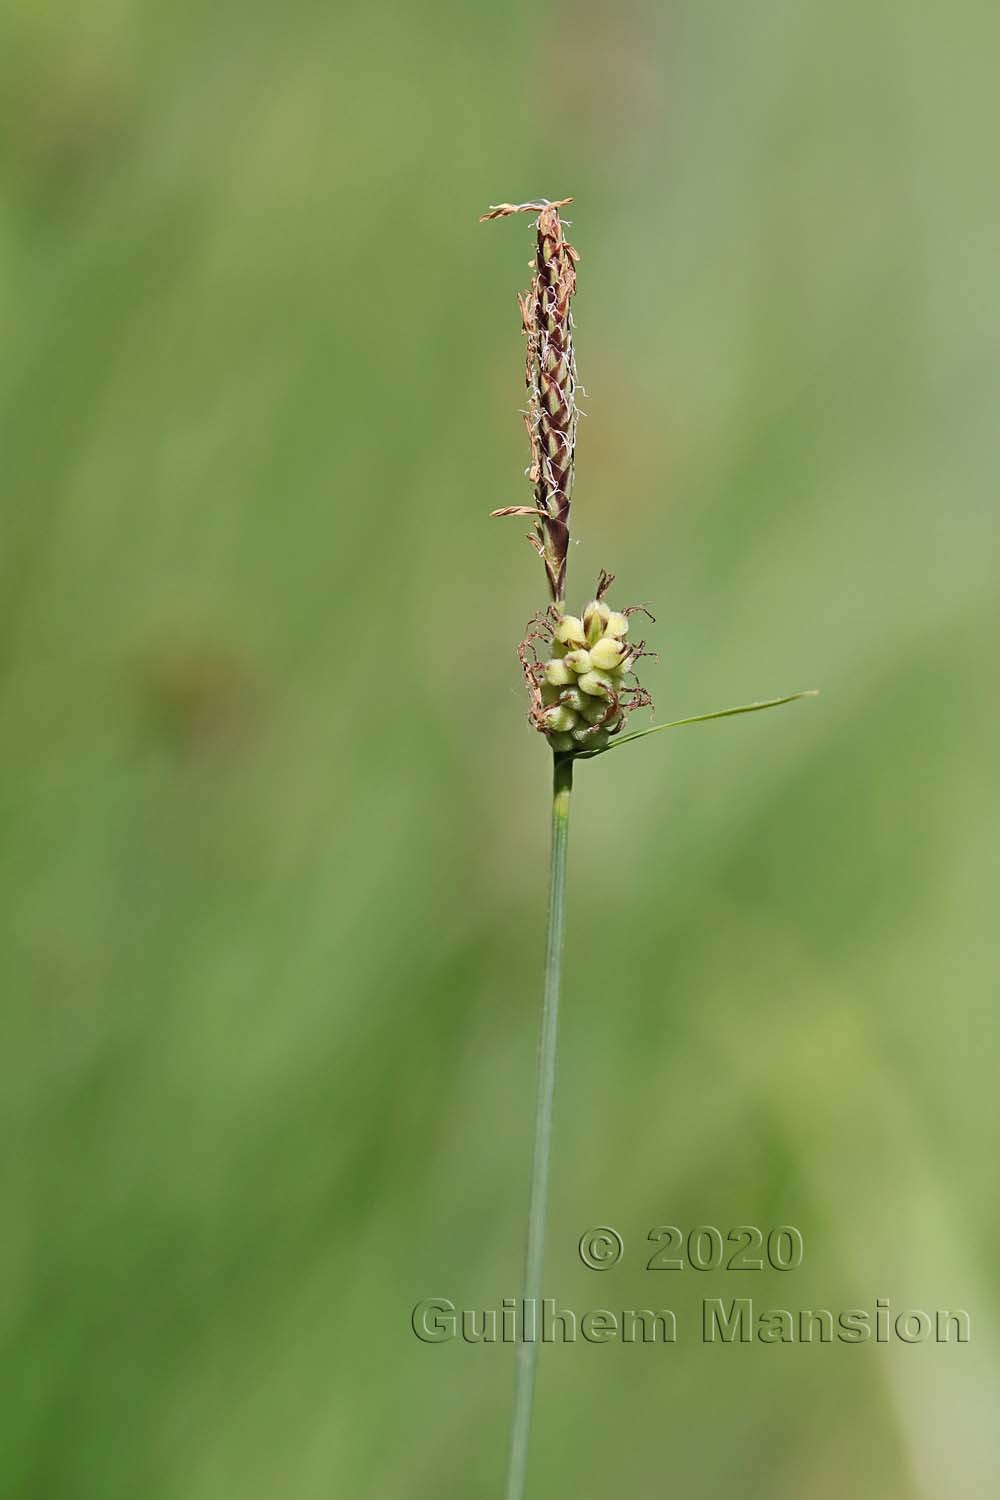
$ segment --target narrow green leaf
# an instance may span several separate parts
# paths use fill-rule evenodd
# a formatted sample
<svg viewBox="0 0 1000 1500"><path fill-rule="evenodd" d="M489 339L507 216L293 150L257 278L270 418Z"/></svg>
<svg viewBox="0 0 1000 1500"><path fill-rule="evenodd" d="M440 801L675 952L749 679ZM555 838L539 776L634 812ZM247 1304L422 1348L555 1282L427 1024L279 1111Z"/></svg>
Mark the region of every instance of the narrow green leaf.
<svg viewBox="0 0 1000 1500"><path fill-rule="evenodd" d="M806 690L783 697L737 706L684 718L664 724L652 726L617 737L604 749L580 753L576 758L595 758L625 744L665 730L715 719L754 712L779 706L804 698L818 695L818 690Z"/></svg>

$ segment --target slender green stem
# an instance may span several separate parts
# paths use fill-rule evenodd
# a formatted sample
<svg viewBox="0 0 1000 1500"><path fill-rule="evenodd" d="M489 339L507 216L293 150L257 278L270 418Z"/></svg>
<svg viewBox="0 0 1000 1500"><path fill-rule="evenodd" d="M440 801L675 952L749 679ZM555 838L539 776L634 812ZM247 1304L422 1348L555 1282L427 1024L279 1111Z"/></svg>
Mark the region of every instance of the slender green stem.
<svg viewBox="0 0 1000 1500"><path fill-rule="evenodd" d="M544 1249L551 1147L561 969L564 940L567 842L573 771L573 757L556 756L554 762L551 855L545 975L538 1056L536 1111L520 1337L518 1344L507 1491L507 1500L523 1500L524 1493L540 1330L538 1324L544 1268Z"/></svg>

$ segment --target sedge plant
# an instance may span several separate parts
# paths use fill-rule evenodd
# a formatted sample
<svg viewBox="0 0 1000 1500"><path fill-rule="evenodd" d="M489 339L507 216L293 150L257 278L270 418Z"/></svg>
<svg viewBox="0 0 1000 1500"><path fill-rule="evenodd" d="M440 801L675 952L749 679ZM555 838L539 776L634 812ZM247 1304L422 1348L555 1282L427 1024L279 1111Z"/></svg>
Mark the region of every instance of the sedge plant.
<svg viewBox="0 0 1000 1500"><path fill-rule="evenodd" d="M524 214L535 215L536 249L531 286L518 299L526 344L525 379L528 401L524 416L531 456L527 471L534 503L504 507L492 515L528 517L533 523L528 539L543 563L549 601L531 620L517 651L528 694L528 722L547 742L552 754L553 788L547 931L522 1311L538 1310L542 1293L546 1218L550 1169L562 957L564 945L569 812L575 765L666 729L776 707L814 694L811 690L628 730L630 714L654 704L637 676L640 660L652 654L634 635L633 622L639 614L655 622L644 605L614 608L608 598L615 576L602 569L592 598L577 615L566 611L566 581L578 416L572 306L579 255L567 239L560 211L573 199L494 205L480 222ZM538 1340L521 1336L518 1346L506 1500L524 1500L538 1352Z"/></svg>

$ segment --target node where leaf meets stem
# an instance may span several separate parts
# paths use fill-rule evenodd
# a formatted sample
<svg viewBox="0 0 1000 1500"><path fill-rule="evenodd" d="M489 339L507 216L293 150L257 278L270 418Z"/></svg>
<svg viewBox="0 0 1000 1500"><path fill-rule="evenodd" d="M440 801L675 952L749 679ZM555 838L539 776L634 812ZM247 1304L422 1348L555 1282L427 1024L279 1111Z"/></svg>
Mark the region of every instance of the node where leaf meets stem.
<svg viewBox="0 0 1000 1500"><path fill-rule="evenodd" d="M521 1337L518 1343L514 1403L506 1500L523 1500L538 1353L538 1321L543 1285L545 1235L551 1150L561 972L564 944L567 853L570 803L573 777L573 756L554 756L551 848L545 974L537 1065L537 1091L523 1295ZM523 1324L531 1317L534 1337L527 1340Z"/></svg>

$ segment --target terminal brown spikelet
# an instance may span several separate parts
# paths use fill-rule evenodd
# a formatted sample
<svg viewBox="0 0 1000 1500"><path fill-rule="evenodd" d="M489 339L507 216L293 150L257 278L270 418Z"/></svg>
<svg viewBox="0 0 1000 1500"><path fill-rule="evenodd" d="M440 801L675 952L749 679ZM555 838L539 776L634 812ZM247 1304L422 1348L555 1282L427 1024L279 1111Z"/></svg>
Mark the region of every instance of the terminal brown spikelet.
<svg viewBox="0 0 1000 1500"><path fill-rule="evenodd" d="M578 413L576 403L576 375L570 305L575 289L578 254L566 239L559 209L574 200L569 199L498 205L481 218L485 221L524 212L536 214L537 247L532 284L519 300L527 348L525 372L528 400L525 420L530 446L530 464L527 472L534 489L535 506L508 506L492 514L535 516L535 531L528 537L543 560L552 601L561 608L565 595L570 513Z"/></svg>

